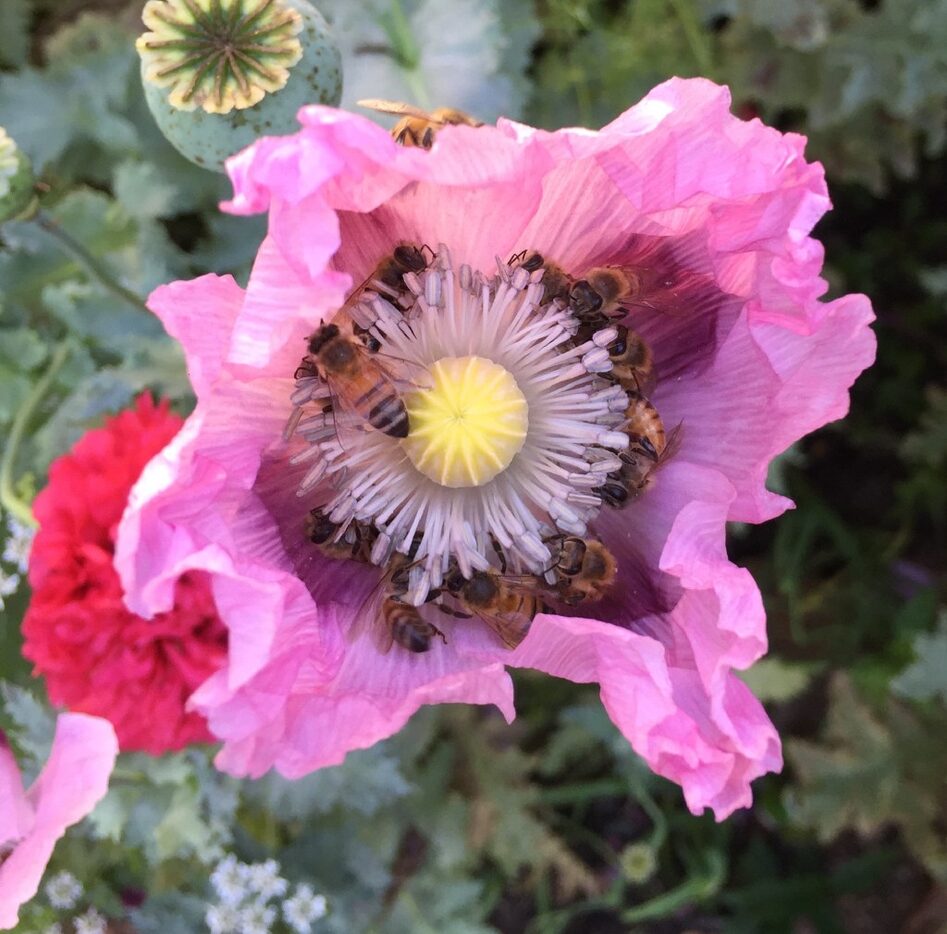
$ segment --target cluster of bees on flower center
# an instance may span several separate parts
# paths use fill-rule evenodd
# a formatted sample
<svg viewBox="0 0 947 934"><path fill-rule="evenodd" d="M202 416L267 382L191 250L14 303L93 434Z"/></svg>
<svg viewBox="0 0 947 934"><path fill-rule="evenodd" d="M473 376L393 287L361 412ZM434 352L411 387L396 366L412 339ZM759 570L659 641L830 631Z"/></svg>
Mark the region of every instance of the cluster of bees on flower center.
<svg viewBox="0 0 947 934"><path fill-rule="evenodd" d="M369 628L382 652L396 645L412 653L427 652L438 639L448 640L431 616L482 620L509 649L522 642L536 613L559 606L575 607L604 598L619 574L616 559L600 540L556 531L545 540L551 561L543 573L511 573L503 546L491 535L496 566L464 574L453 556L439 586L424 594L425 613L410 601L410 578L424 534L418 531L406 553L392 552L377 587L361 610L351 638ZM618 453L615 469L593 491L607 508L622 509L647 487L655 470L675 452L678 429L666 433L660 414L645 394L654 382L652 353L642 337L622 323L629 305L641 300L642 284L634 269L615 266L592 268L578 278L534 250L525 250L510 257L507 268L522 269L543 286L540 308L554 302L570 311L577 329L563 350L579 346L602 335L612 368L599 376L622 387L628 402L621 431L628 435L629 445ZM321 410L327 420L343 413L366 428L399 440L409 435L411 425L400 387L404 382L395 362L382 352L386 323L378 321L364 328L353 310L373 292L408 316L425 287L421 277L436 258L430 247L401 242L354 291L340 309L314 331L295 375L294 410L287 426L286 439L295 432L307 403L328 401ZM338 523L322 507L311 509L304 523L307 539L328 557L371 564L380 531L373 523L350 518ZM410 131L418 146L432 137L414 126ZM308 492L305 480L299 493Z"/></svg>

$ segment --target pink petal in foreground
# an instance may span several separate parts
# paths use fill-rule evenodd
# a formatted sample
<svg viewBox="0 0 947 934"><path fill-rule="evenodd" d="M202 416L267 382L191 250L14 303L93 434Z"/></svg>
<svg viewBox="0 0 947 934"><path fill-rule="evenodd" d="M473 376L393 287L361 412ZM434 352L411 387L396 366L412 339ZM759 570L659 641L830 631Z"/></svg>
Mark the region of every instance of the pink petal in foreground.
<svg viewBox="0 0 947 934"><path fill-rule="evenodd" d="M13 847L4 861L0 856L0 928L9 929L18 923L19 907L35 895L55 845L66 829L88 815L105 794L118 751L118 743L112 726L105 719L67 712L59 717L50 757L36 781L24 796L14 777L15 764L8 749L0 747L0 824L0 842L9 826L6 816L11 810L19 814L18 839L8 839L4 848Z"/></svg>

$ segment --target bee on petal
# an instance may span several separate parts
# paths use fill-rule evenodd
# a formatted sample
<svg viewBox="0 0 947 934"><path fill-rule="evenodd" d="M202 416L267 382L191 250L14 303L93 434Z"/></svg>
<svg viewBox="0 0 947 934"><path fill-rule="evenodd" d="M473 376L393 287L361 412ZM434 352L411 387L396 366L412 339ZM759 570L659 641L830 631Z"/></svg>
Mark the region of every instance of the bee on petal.
<svg viewBox="0 0 947 934"><path fill-rule="evenodd" d="M396 142L405 146L422 148L428 150L432 148L437 131L448 125L464 125L474 127L483 126L483 122L458 109L442 107L429 112L406 103L377 99L365 99L357 102L359 106L379 112L403 117L392 129L391 134Z"/></svg>

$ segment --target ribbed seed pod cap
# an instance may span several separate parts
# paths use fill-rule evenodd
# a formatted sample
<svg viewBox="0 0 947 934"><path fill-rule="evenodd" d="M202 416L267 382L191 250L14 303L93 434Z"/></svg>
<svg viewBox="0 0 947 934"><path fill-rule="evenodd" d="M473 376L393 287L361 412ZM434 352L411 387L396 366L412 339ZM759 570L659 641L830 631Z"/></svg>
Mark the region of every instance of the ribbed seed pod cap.
<svg viewBox="0 0 947 934"><path fill-rule="evenodd" d="M207 169L222 170L226 158L263 136L287 133L297 129L296 113L302 105L314 103L337 105L342 95L341 55L321 14L307 0L148 0L141 15L148 30L137 41L146 100L163 134L186 158Z"/></svg>

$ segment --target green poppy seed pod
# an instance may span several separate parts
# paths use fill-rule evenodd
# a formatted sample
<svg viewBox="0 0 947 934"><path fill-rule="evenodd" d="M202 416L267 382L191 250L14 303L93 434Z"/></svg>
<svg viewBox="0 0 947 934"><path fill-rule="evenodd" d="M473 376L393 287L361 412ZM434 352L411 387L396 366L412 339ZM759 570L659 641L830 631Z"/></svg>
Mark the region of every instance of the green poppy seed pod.
<svg viewBox="0 0 947 934"><path fill-rule="evenodd" d="M34 176L30 160L17 146L14 140L8 136L4 128L0 126L0 223L21 217L28 213L36 201L34 190Z"/></svg>
<svg viewBox="0 0 947 934"><path fill-rule="evenodd" d="M265 135L290 133L299 128L295 117L301 106L314 103L337 105L341 98L341 55L322 16L307 0L148 0L141 17L149 30L137 39L145 97L162 133L188 160L209 169L221 171L226 158Z"/></svg>

